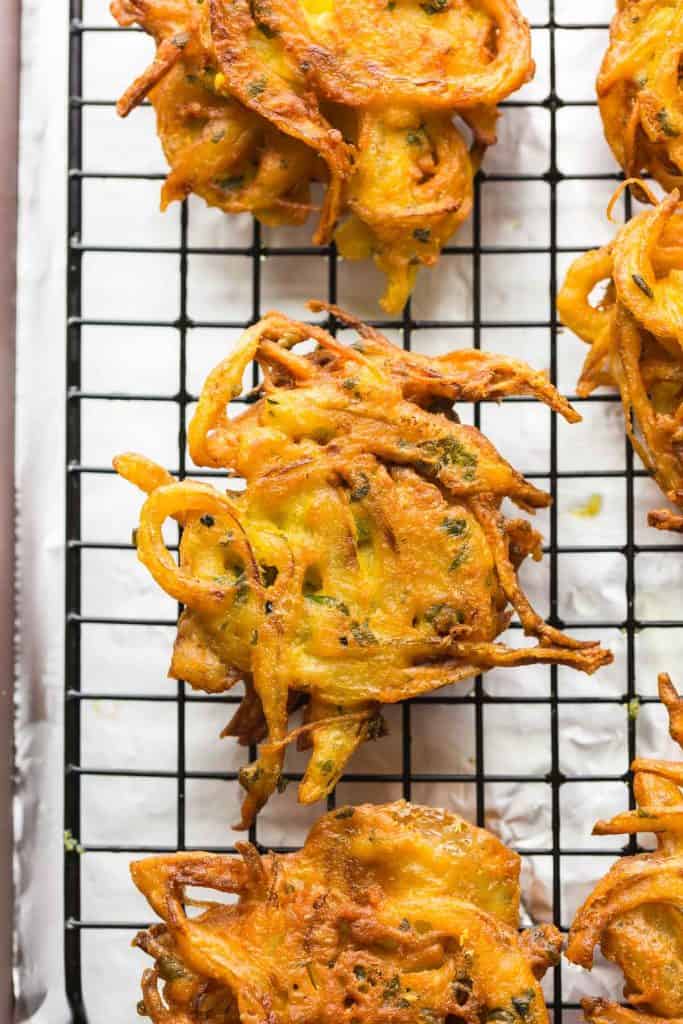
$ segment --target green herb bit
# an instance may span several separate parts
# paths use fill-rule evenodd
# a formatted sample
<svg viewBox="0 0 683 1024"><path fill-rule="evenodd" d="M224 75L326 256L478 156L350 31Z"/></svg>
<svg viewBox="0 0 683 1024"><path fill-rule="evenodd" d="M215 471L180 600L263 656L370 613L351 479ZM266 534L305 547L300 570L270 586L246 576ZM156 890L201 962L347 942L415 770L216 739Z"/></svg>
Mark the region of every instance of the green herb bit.
<svg viewBox="0 0 683 1024"><path fill-rule="evenodd" d="M362 625L356 621L352 621L350 628L351 634L356 642L362 646L367 646L377 644L378 642L376 637L366 623Z"/></svg>
<svg viewBox="0 0 683 1024"><path fill-rule="evenodd" d="M364 982L367 978L367 972L365 967L360 964L356 964L353 968L353 972L357 979Z"/></svg>
<svg viewBox="0 0 683 1024"><path fill-rule="evenodd" d="M412 130L407 132L406 139L409 145L422 145L422 136L419 130Z"/></svg>
<svg viewBox="0 0 683 1024"><path fill-rule="evenodd" d="M387 733L387 728L384 719L378 711L373 717L368 720L365 731L367 740L376 740L386 735Z"/></svg>
<svg viewBox="0 0 683 1024"><path fill-rule="evenodd" d="M239 175L237 176L233 176L226 178L217 180L216 183L220 189L228 191L237 191L244 185L244 175Z"/></svg>
<svg viewBox="0 0 683 1024"><path fill-rule="evenodd" d="M457 553L451 562L449 569L450 572L456 571L466 563L469 557L469 547L466 543L461 548Z"/></svg>
<svg viewBox="0 0 683 1024"><path fill-rule="evenodd" d="M365 545L369 543L371 539L371 532L369 524L366 519L360 519L356 521L356 541L359 546Z"/></svg>
<svg viewBox="0 0 683 1024"><path fill-rule="evenodd" d="M514 1024L515 1020L515 1016L512 1011L502 1008L496 1008L488 1012L485 1018L486 1022L496 1021L505 1024Z"/></svg>
<svg viewBox="0 0 683 1024"><path fill-rule="evenodd" d="M331 596L317 593L305 593L305 598L315 603L323 606L335 608L343 614L348 616L350 614L349 609L345 602L339 600Z"/></svg>
<svg viewBox="0 0 683 1024"><path fill-rule="evenodd" d="M70 853L76 853L81 855L85 852L83 847L80 843L73 835L71 831L67 829L64 832L63 839L65 852Z"/></svg>
<svg viewBox="0 0 683 1024"><path fill-rule="evenodd" d="M388 1001L397 997L401 990L401 986L399 976L395 975L387 984L383 992L383 1001Z"/></svg>
<svg viewBox="0 0 683 1024"><path fill-rule="evenodd" d="M627 707L628 715L631 720L635 721L638 717L640 712L641 704L640 699L636 696L629 701Z"/></svg>
<svg viewBox="0 0 683 1024"><path fill-rule="evenodd" d="M327 775L331 774L334 770L334 762L328 759L320 764L320 769L321 773Z"/></svg>
<svg viewBox="0 0 683 1024"><path fill-rule="evenodd" d="M460 537L467 531L467 522L464 518L446 517L442 523L442 528L449 536Z"/></svg>
<svg viewBox="0 0 683 1024"><path fill-rule="evenodd" d="M157 967L160 977L165 981L173 981L187 976L188 972L183 963L179 958L169 952L168 954L161 955L157 961Z"/></svg>
<svg viewBox="0 0 683 1024"><path fill-rule="evenodd" d="M672 138L678 137L680 133L676 130L672 124L666 109L662 109L657 112L657 120L664 134L669 137Z"/></svg>
<svg viewBox="0 0 683 1024"><path fill-rule="evenodd" d="M449 0L428 0L430 1L420 5L425 13L429 15L433 15L442 13L449 8Z"/></svg>
<svg viewBox="0 0 683 1024"><path fill-rule="evenodd" d="M431 235L431 230L428 228L417 228L413 230L413 237L418 241L422 243L426 243L430 241Z"/></svg>
<svg viewBox="0 0 683 1024"><path fill-rule="evenodd" d="M654 294L651 288L645 279L640 274L634 273L632 276L632 280L637 286L648 298L652 299L654 298Z"/></svg>
<svg viewBox="0 0 683 1024"><path fill-rule="evenodd" d="M241 572L236 578L234 584L234 601L235 605L242 605L246 603L249 597L249 584L243 572Z"/></svg>
<svg viewBox="0 0 683 1024"><path fill-rule="evenodd" d="M517 996L512 998L511 1002L514 1009L520 1017L525 1018L528 1016L531 1004L536 995L533 990L529 989Z"/></svg>
<svg viewBox="0 0 683 1024"><path fill-rule="evenodd" d="M358 473L358 475L350 494L350 501L355 503L364 499L370 492L370 482L368 476L364 472Z"/></svg>
<svg viewBox="0 0 683 1024"><path fill-rule="evenodd" d="M250 97L255 98L261 95L265 92L267 84L266 76L262 75L248 84L247 88L247 92Z"/></svg>
<svg viewBox="0 0 683 1024"><path fill-rule="evenodd" d="M341 809L335 813L335 818L341 820L352 818L355 812L355 807L348 806ZM355 967L354 970L355 973Z"/></svg>
<svg viewBox="0 0 683 1024"><path fill-rule="evenodd" d="M435 457L437 472L447 466L458 466L473 473L478 463L477 455L464 446L457 438L450 436L440 437L419 443L418 448L427 455Z"/></svg>

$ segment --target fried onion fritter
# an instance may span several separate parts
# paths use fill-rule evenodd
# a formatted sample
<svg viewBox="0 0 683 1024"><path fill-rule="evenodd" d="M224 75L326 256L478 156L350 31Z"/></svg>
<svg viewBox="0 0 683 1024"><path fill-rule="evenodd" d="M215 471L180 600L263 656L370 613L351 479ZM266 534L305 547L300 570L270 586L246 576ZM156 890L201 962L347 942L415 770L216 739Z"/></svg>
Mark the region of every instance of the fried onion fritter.
<svg viewBox="0 0 683 1024"><path fill-rule="evenodd" d="M250 843L237 844L242 859L205 853L183 853L148 858L130 865L134 882L163 921L138 935L133 942L156 960L154 967L143 972L141 1010L156 1024L334 1024L361 1021L371 1024L396 1024L499 1021L521 1024L548 1024L540 978L559 958L562 937L552 925L542 925L518 934L520 858L491 834L446 811L400 803L346 807L325 815L312 829L302 849L296 853L260 855ZM184 909L193 902L183 891L190 885L238 895L237 903L203 902L199 916L189 916Z"/></svg>
<svg viewBox="0 0 683 1024"><path fill-rule="evenodd" d="M583 396L604 385L617 385L621 395L627 433L635 449L669 501L681 511L659 510L649 513L649 524L660 529L683 531L683 219L677 190L662 202L632 218L619 232L611 245L581 255L571 266L557 300L562 321L590 346L576 390ZM592 293L600 284L607 286L595 306L591 301Z"/></svg>
<svg viewBox="0 0 683 1024"><path fill-rule="evenodd" d="M387 276L387 289L381 303L389 313L400 312L411 293L419 266L433 266L446 242L468 216L472 205L473 179L486 147L496 142L497 104L531 77L530 32L514 0L406 0L388 5L384 0L180 0L113 0L112 12L121 25L138 24L156 40L156 59L119 101L118 112L124 117L148 95L157 112L157 128L172 171L162 193L162 207L193 192L226 212L252 211L264 224L303 223L311 211L310 182L325 181L325 195L314 242L327 245L334 236L345 259L372 259ZM473 140L469 148L453 117L466 123Z"/></svg>
<svg viewBox="0 0 683 1024"><path fill-rule="evenodd" d="M597 92L606 138L617 160L629 178L649 173L668 191L683 184L683 103L679 67L683 51L683 3L679 0L620 0L611 25L609 45L597 80Z"/></svg>
<svg viewBox="0 0 683 1024"><path fill-rule="evenodd" d="M681 909L681 869L683 855L683 763L638 758L631 765L637 809L619 814L611 820L598 822L593 830L596 835L613 835L651 832L656 834L657 848L654 852L625 857L618 861L598 884L579 911L570 929L567 958L574 963L590 969L595 947L599 944L605 957L619 966L625 977L624 996L632 1008L624 1008L602 999L586 999L583 1004L587 1020L595 1024L657 1024L662 1021L680 1020L683 1016L683 913ZM659 675L659 695L669 714L671 737L683 746L683 702L667 674Z"/></svg>
<svg viewBox="0 0 683 1024"><path fill-rule="evenodd" d="M577 642L544 622L527 601L515 574L525 557L541 558L541 539L526 520L505 518L500 505L506 496L526 511L548 506L550 499L507 464L477 429L459 423L452 402L524 393L536 396L571 421L579 417L542 374L508 358L466 349L434 358L399 350L377 332L334 307L311 303L313 310L327 309L356 330L360 339L349 348L323 330L273 313L246 331L236 348L208 377L187 435L194 464L227 470L247 483L243 492L223 494L200 481L178 481L139 455L123 455L114 460L116 471L148 493L136 535L139 558L166 592L184 604L170 674L208 692L226 691L239 679L247 684L243 705L225 731L245 745L262 740L257 761L242 771L240 779L247 792L241 825L245 828L281 781L286 745L294 740L313 751L298 793L301 802L312 803L330 792L357 745L383 731L378 707L434 690L495 666L558 662L590 673L612 659L596 642ZM241 392L244 372L254 359L264 374L258 400L232 419L227 404ZM535 646L515 650L495 642L515 610ZM164 544L161 526L171 516L184 526L178 566ZM288 732L288 715L304 703L304 724ZM292 351L297 344L312 339L318 346L308 356Z"/></svg>

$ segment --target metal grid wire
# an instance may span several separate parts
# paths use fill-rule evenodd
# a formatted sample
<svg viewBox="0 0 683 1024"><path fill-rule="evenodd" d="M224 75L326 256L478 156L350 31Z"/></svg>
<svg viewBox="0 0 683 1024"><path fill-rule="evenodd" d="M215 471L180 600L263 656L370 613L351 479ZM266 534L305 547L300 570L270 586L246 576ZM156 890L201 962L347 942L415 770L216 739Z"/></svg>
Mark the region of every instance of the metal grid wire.
<svg viewBox="0 0 683 1024"><path fill-rule="evenodd" d="M95 681L82 675L84 631L103 627L172 626L172 621L86 615L82 606L83 556L88 551L132 552L132 544L96 542L83 535L82 519L83 488L88 477L113 472L105 465L85 465L81 459L85 436L84 402L167 401L177 408L177 461L174 472L206 477L186 465L186 427L188 407L195 398L188 386L188 333L196 327L242 328L261 316L263 257L307 256L326 261L328 299L338 299L338 263L334 247L265 246L259 224L254 222L252 241L247 247L195 248L189 242L189 204L182 204L178 245L160 247L83 244L83 184L94 179L142 181L163 175L88 171L83 164L85 136L84 111L95 106L114 107L111 99L84 99L83 56L86 41L97 33L123 31L116 27L84 22L84 0L70 0L70 84L69 107L66 537L67 544L64 785L65 791L64 827L76 838L88 831L81 808L84 779L106 778L170 780L175 787L175 840L167 845L146 842L145 835L108 844L84 844L85 853L138 854L189 849L186 821L188 783L196 779L235 780L236 772L190 771L186 757L187 711L195 703L235 704L239 697L205 697L188 692L180 682L157 694L129 693L125 681L116 692L100 692ZM624 469L562 470L558 456L558 425L555 413L550 415L548 471L526 474L547 480L553 499L546 536L549 571L549 623L569 630L620 631L625 636L622 691L605 697L592 685L577 695L563 695L556 667L549 667L549 692L539 696L517 696L512 676L505 696L487 693L485 680L478 678L471 695L436 695L403 703L398 713L402 737L401 770L380 774L354 772L353 761L346 781L395 783L409 800L420 783L471 784L478 825L485 824L487 785L512 782L539 784L549 793L551 844L518 852L551 861L552 917L563 930L569 924L562 902L562 869L570 857L614 857L621 848L580 848L561 845L561 792L568 782L601 784L631 781L627 771L601 775L568 774L560 769L560 713L564 704L585 704L587 715L596 704L627 705L636 695L636 636L641 630L683 628L681 620L636 620L636 561L638 554L682 550L680 544L637 544L633 491L643 471L636 468L629 444L625 444ZM442 328L469 329L478 349L486 329L543 329L549 336L550 372L554 382L558 376L558 325L555 302L562 255L590 247L593 241L567 247L558 245L558 186L565 181L618 181L618 174L562 174L558 168L558 110L594 106L592 100L563 100L558 93L557 34L607 29L605 24L564 23L555 10L563 4L548 0L548 17L532 26L537 37L546 36L549 49L549 93L539 101L512 99L504 107L543 108L548 114L548 167L541 173L479 173L476 184L471 245L454 244L444 251L471 258L472 316L461 320L414 319L409 305L398 321L375 321L377 326L399 329L407 350L421 331ZM173 328L179 341L179 372L175 393L167 395L82 390L84 327L136 328L141 346L148 328ZM102 700L150 703L149 714L170 703L177 707L176 764L172 770L138 770L130 767L104 768L82 761L84 705ZM172 320L96 319L84 317L85 289L83 262L88 253L144 253L162 253L177 260L177 278L167 281L169 290L177 288L177 316ZM625 543L598 546L563 545L558 534L558 487L563 479L619 477L625 486ZM486 716L495 705L544 705L549 711L550 769L541 775L516 775L512 763L505 774L488 772L485 757ZM606 554L623 556L625 567L625 617L616 621L568 621L560 616L561 556L578 554L587 558ZM411 754L411 713L417 705L467 705L473 709L474 761L471 773L414 772ZM545 182L549 204L549 239L546 245L494 246L482 245L482 192L491 183ZM537 281L539 291L548 291L547 317L534 320L486 320L482 312L487 277L482 272L482 258L490 255L527 256L535 253L548 257L550 279ZM200 322L188 312L188 259L197 255L234 255L251 261L251 311L243 320ZM117 929L123 943L143 922L86 919L81 914L83 865L78 855L66 854L64 875L66 992L75 1023L89 1020L84 998L82 946L87 932ZM563 974L560 966L555 970L549 1006L555 1024L560 1024L564 1010L576 1010L578 1004L563 1000ZM636 752L636 721L630 718L625 733L629 762ZM599 394L583 402L615 402L616 396ZM251 828L251 841L259 841L258 825ZM481 409L475 408L475 424L480 424Z"/></svg>

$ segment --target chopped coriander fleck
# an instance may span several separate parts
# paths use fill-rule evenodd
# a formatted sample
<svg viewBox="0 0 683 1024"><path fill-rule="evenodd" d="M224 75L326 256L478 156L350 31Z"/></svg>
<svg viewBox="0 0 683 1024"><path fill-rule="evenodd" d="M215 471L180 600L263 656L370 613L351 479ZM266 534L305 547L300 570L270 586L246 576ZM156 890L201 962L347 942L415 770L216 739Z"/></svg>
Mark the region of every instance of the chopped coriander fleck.
<svg viewBox="0 0 683 1024"><path fill-rule="evenodd" d="M455 571L461 567L467 560L469 556L469 548L467 544L464 544L454 557L449 567L449 571Z"/></svg>
<svg viewBox="0 0 683 1024"><path fill-rule="evenodd" d="M244 183L244 175L239 175L237 176L233 176L226 178L217 180L215 185L224 190L231 191L235 191L241 188Z"/></svg>
<svg viewBox="0 0 683 1024"><path fill-rule="evenodd" d="M260 96L266 89L267 81L265 76L262 75L248 84L247 88L247 92L249 96L254 98Z"/></svg>
<svg viewBox="0 0 683 1024"><path fill-rule="evenodd" d="M317 604L336 609L345 615L350 615L349 609L345 602L339 600L331 596L317 593L305 593L305 598Z"/></svg>
<svg viewBox="0 0 683 1024"><path fill-rule="evenodd" d="M458 517L446 517L441 524L444 531L450 536L460 537L467 531L467 522L464 518Z"/></svg>
<svg viewBox="0 0 683 1024"><path fill-rule="evenodd" d="M357 502L363 500L370 492L370 482L368 476L364 472L358 473L358 475L350 494L350 502Z"/></svg>
<svg viewBox="0 0 683 1024"><path fill-rule="evenodd" d="M650 299L654 298L654 294L651 288L645 279L639 274L634 273L632 276L632 280L641 291Z"/></svg>
<svg viewBox="0 0 683 1024"><path fill-rule="evenodd" d="M383 992L383 1001L388 1001L397 997L401 990L400 980L398 975L395 975L387 984Z"/></svg>
<svg viewBox="0 0 683 1024"><path fill-rule="evenodd" d="M530 989L523 992L518 996L512 998L511 1001L513 1007L519 1016L523 1018L526 1018L529 1012L531 1004L536 994Z"/></svg>
<svg viewBox="0 0 683 1024"><path fill-rule="evenodd" d="M355 641L362 646L368 646L377 644L377 638L366 623L362 625L358 621L353 621L350 627L351 633Z"/></svg>
<svg viewBox="0 0 683 1024"><path fill-rule="evenodd" d="M657 120L664 134L671 138L679 137L679 133L672 124L667 110L663 108L657 112Z"/></svg>
<svg viewBox="0 0 683 1024"><path fill-rule="evenodd" d="M431 235L431 230L428 228L415 228L413 231L413 237L418 241L422 243L426 243L430 241Z"/></svg>
<svg viewBox="0 0 683 1024"><path fill-rule="evenodd" d="M183 963L179 958L172 954L168 953L161 956L157 962L157 967L160 977L165 981L173 981L187 976L188 973Z"/></svg>
<svg viewBox="0 0 683 1024"><path fill-rule="evenodd" d="M636 696L628 702L627 709L629 718L634 721L637 719L640 711L641 704L639 698Z"/></svg>

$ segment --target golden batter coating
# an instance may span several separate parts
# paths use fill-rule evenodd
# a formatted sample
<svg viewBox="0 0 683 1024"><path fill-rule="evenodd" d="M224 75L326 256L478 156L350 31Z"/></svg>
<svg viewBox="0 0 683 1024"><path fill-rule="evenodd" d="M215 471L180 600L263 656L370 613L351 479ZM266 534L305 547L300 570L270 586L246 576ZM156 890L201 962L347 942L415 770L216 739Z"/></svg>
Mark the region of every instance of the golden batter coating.
<svg viewBox="0 0 683 1024"><path fill-rule="evenodd" d="M683 1017L683 915L681 911L681 870L683 860L683 764L638 758L632 765L637 809L619 814L611 820L597 822L593 834L610 835L654 832L657 838L656 852L621 858L598 884L577 914L570 931L567 955L572 962L588 968L592 966L594 949L599 944L605 957L619 966L625 978L624 996L633 1009L626 1009L602 999L583 1001L586 1018L594 1024L658 1024L662 1021L677 1021ZM671 736L683 746L683 703L667 674L659 675L659 695L669 714Z"/></svg>
<svg viewBox="0 0 683 1024"><path fill-rule="evenodd" d="M383 731L378 708L462 680L485 668L541 662L566 664L591 673L612 657L595 642L578 643L545 623L529 604L515 573L526 556L541 557L541 539L526 520L505 518L500 509L505 496L527 511L547 506L550 498L516 472L475 428L461 424L452 410L453 401L531 393L573 421L578 416L542 374L514 360L467 349L434 358L399 350L377 332L335 308L314 302L357 330L359 339L349 348L323 330L273 313L246 331L236 348L208 377L187 435L194 464L225 469L247 482L244 491L223 493L198 481L177 481L139 455L122 455L114 461L118 472L148 493L137 532L137 552L160 586L184 605L170 674L208 692L228 690L238 679L247 682L243 706L224 732L247 744L263 740L257 761L240 774L247 792L241 825L245 828L281 781L285 748L292 740L313 751L298 793L302 803L314 802L330 792L357 745ZM228 416L227 404L240 393L245 370L256 359L264 378L256 401L237 417ZM515 650L494 642L508 624L513 609L539 645ZM160 532L168 516L184 524L179 566L169 554ZM288 732L288 715L305 703L304 725ZM310 338L318 344L310 355L297 354L292 348Z"/></svg>
<svg viewBox="0 0 683 1024"><path fill-rule="evenodd" d="M597 93L606 137L618 162L630 178L649 172L666 190L683 185L683 100L680 87L679 65L683 51L683 3L679 0L619 0L617 12L612 21L609 47L605 55L597 81Z"/></svg>
<svg viewBox="0 0 683 1024"><path fill-rule="evenodd" d="M411 293L419 267L435 264L445 243L470 214L474 176L486 147L496 142L497 104L531 77L530 32L514 0L329 0L113 0L112 12L122 26L137 23L156 39L157 58L118 102L122 117L148 95L156 110L158 131L172 171L163 193L162 206L193 192L227 212L250 210L267 224L302 223L311 211L310 181L327 182L315 243L328 244L342 215L348 216L335 235L341 255L349 259L373 258L388 280L382 304L389 313L400 312ZM467 125L473 139L470 149L453 121L455 114Z"/></svg>
<svg viewBox="0 0 683 1024"><path fill-rule="evenodd" d="M564 324L591 346L576 391L585 396L601 385L617 386L621 394L627 433L635 449L669 501L683 511L683 218L677 190L662 202L630 219L609 246L581 255L570 268L558 298L558 308ZM683 530L683 514L666 509L650 512L648 523L660 529ZM595 288L602 283L607 287L595 306L591 300Z"/></svg>
<svg viewBox="0 0 683 1024"><path fill-rule="evenodd" d="M248 842L237 845L242 859L203 853L181 853L138 861L130 867L135 883L164 922L138 935L134 942L155 959L155 967L144 972L141 1010L157 1024L289 1024L353 1024L395 1024L501 1021L511 1024L547 1024L547 1013L539 980L560 955L561 936L551 924L518 934L520 858L492 835L445 811L401 803L345 807L321 817L298 853L261 855ZM190 885L237 894L237 903L203 903L200 916L187 916L184 889Z"/></svg>

